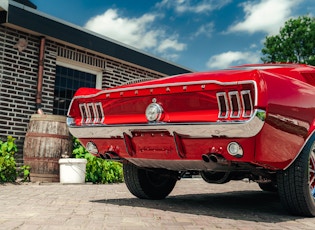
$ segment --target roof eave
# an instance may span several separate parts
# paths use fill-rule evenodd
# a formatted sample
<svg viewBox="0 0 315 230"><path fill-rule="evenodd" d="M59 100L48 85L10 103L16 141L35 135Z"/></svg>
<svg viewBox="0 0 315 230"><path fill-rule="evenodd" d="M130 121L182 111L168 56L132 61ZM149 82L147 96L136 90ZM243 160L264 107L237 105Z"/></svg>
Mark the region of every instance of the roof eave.
<svg viewBox="0 0 315 230"><path fill-rule="evenodd" d="M192 70L164 60L123 44L111 39L92 32L83 28L45 14L31 8L9 0L7 7L1 0L0 23L6 23L13 26L23 28L36 34L51 37L65 42L77 46L124 61L168 75L173 75L183 73L193 72Z"/></svg>

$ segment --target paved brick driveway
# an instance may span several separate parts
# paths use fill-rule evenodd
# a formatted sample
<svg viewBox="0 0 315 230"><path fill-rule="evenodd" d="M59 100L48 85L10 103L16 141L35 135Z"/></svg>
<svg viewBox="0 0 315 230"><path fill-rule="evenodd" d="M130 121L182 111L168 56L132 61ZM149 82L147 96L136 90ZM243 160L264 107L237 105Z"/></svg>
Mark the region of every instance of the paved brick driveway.
<svg viewBox="0 0 315 230"><path fill-rule="evenodd" d="M87 184L83 185L64 185L56 183L48 184L37 184L31 183L20 185L5 184L0 186L0 229L25 229L29 230L38 229L148 229L242 229L276 229L315 229L315 218L306 218L291 216L281 207L277 195L261 191L255 183L237 182L232 182L222 185L207 184L200 179L183 179L177 183L174 190L167 199L159 201L141 200L133 197L126 188L124 184L102 185Z"/></svg>

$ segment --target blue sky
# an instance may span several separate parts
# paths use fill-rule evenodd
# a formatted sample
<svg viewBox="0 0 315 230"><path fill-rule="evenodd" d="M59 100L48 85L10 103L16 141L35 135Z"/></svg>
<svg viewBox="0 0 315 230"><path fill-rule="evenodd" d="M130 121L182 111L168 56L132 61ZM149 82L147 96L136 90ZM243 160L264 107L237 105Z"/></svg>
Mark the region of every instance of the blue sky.
<svg viewBox="0 0 315 230"><path fill-rule="evenodd" d="M315 13L315 0L254 0L250 1L236 0L196 0L140 0L136 1L120 0L31 0L37 6L37 10L66 21L101 34L150 54L186 67L196 71L225 68L229 66L250 63L261 63L261 50L266 36L278 34L280 27L284 26L284 22L290 18L306 15L314 17Z"/></svg>

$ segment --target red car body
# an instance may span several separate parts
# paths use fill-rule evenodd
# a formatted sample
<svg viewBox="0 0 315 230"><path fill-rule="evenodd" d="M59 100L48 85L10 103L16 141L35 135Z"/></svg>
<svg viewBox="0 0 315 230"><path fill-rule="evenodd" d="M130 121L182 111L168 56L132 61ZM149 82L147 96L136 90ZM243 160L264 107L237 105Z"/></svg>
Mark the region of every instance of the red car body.
<svg viewBox="0 0 315 230"><path fill-rule="evenodd" d="M260 64L258 65L245 65L228 69L209 72L179 75L103 90L82 88L77 91L71 103L68 114L68 123L70 131L93 154L99 157L117 159L141 169L157 170L161 169L174 172L199 171L208 183L223 183L233 179L241 179L247 177L259 183L264 190L278 189L277 172L286 172L300 155L307 144L313 141L315 125L315 67L298 64ZM306 165L312 204L311 215L315 215L314 201L315 185L314 177L315 163L315 155L310 153L308 158L310 163ZM128 186L132 193L141 198L144 198L136 193ZM291 212L295 213L294 208L288 208ZM125 170L125 174L131 171Z"/></svg>

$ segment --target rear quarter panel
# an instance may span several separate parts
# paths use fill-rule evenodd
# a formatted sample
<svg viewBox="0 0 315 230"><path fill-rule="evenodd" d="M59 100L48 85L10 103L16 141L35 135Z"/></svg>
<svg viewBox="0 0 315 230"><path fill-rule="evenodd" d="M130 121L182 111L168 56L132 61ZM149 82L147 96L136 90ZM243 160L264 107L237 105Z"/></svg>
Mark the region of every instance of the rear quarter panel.
<svg viewBox="0 0 315 230"><path fill-rule="evenodd" d="M282 169L288 167L292 161L296 158L313 128L313 124L315 112L315 87L302 81L302 76L293 78L282 75L275 75L268 73L261 72L261 76L265 80L266 88L264 94L267 98L267 114L264 127L256 139L256 150L255 159L257 164L271 166L277 169Z"/></svg>

